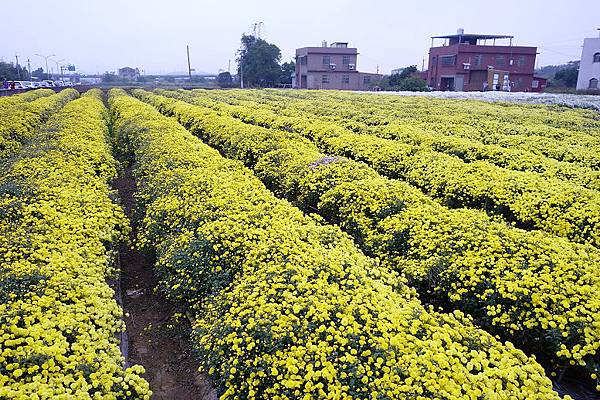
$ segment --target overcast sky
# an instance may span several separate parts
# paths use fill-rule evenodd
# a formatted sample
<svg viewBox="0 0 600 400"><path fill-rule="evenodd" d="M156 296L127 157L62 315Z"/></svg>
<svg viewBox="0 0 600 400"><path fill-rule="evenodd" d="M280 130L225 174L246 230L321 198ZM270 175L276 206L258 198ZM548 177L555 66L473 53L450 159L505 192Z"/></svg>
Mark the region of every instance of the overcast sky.
<svg viewBox="0 0 600 400"><path fill-rule="evenodd" d="M252 23L263 21L262 37L282 49L283 61L292 59L296 47L319 46L322 41L346 41L359 50L358 70L374 73L378 65L380 72L387 73L394 68L415 64L421 67L423 57L427 56L431 36L455 33L460 26L468 33L510 34L515 36L515 44L538 46L540 66L579 59L583 37L597 37L600 26L600 0L505 0L500 2L423 0L402 1L386 0L375 2L353 0L303 1L261 0L257 1L111 0L11 1L3 0L0 27L0 56L5 61L13 61L16 52L21 62L30 57L32 70L44 62L34 54L57 54L56 59L66 59L84 73L111 71L123 66L139 67L149 74L187 70L186 44L190 45L192 67L198 71L215 72L228 69L228 59L234 72L235 54L242 32L250 32Z"/></svg>

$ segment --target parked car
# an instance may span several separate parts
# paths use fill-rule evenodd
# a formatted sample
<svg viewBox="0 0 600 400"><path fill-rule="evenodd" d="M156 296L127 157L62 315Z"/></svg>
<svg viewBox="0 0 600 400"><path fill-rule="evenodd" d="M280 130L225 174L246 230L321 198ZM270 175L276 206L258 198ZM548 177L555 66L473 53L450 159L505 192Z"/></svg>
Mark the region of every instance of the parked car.
<svg viewBox="0 0 600 400"><path fill-rule="evenodd" d="M10 88L14 83L14 89L26 89L29 87L23 82L25 81L9 81L8 83Z"/></svg>

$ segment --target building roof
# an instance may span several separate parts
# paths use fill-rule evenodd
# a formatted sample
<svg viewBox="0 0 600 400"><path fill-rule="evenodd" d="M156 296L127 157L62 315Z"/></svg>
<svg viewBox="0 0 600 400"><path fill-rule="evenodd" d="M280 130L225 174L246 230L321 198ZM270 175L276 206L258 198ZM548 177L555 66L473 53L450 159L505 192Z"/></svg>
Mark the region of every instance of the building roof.
<svg viewBox="0 0 600 400"><path fill-rule="evenodd" d="M454 34L450 35L434 36L430 38L435 39L437 38L442 39L453 39L453 38L457 39L461 38L468 39L480 39L484 40L489 39L511 39L515 37L511 35L500 35L478 34L462 34Z"/></svg>

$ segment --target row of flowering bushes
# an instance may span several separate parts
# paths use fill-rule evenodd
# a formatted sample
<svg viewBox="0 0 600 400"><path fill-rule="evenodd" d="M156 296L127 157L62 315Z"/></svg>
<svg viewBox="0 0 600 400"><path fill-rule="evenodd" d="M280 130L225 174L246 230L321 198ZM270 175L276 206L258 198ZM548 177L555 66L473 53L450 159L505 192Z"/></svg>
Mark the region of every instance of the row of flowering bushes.
<svg viewBox="0 0 600 400"><path fill-rule="evenodd" d="M36 91L25 93L19 96L25 96L24 100L13 100L8 103L0 103L0 162L9 157L19 152L23 144L29 140L34 134L36 129L54 113L59 110L68 102L80 96L77 91L73 89L65 89L56 94L48 96L46 91L40 92ZM34 99L33 95L40 95L42 96Z"/></svg>
<svg viewBox="0 0 600 400"><path fill-rule="evenodd" d="M418 126L412 121L403 121L393 120L381 125L371 126L364 123L360 116L352 115L344 115L344 117L332 119L330 115L326 117L331 120L333 129L350 129L360 133L368 133L382 138L398 140L408 144L458 157L467 162L482 160L510 170L534 172L546 178L557 178L566 180L591 189L600 190L600 172L591 168L567 162L560 161L521 149L507 148L494 144L485 144L480 141L468 138L439 133L434 129L426 129ZM306 122L316 118L315 114L308 113L303 102L298 104L292 101L272 100L263 94L247 94L232 91L215 93L204 91L200 94L219 100L233 103L238 106L257 108L256 99L265 101L265 105L258 105L260 118L270 118L270 115L281 116L281 104L284 103L286 107L284 113L289 116L302 117ZM355 107L355 115L365 110ZM279 121L278 125L285 128L284 121Z"/></svg>
<svg viewBox="0 0 600 400"><path fill-rule="evenodd" d="M560 158L573 158L577 161L598 160L592 153L585 150L600 145L596 133L600 126L596 112L589 110L575 110L562 107L554 107L507 104L492 104L474 101L455 101L387 96L368 97L345 93L315 93L309 92L295 93L279 91L270 93L276 100L295 105L312 113L362 122L370 126L382 126L399 121L431 130L492 142L499 141L509 146L521 147L528 144L533 145L528 150L539 152L547 151ZM332 101L336 102L336 107L329 107ZM292 101L295 97L299 101Z"/></svg>
<svg viewBox="0 0 600 400"><path fill-rule="evenodd" d="M448 210L405 183L384 178L362 163L320 153L314 144L296 134L249 125L213 110L137 90L136 95L153 104L166 114L176 116L183 125L230 157L239 159L254 169L257 175L276 192L302 204L307 211L317 210L325 219L338 224L351 234L367 253L381 257L385 265L402 273L427 296L432 295L473 315L478 323L492 331L554 359L559 363L586 366L593 375L599 367L598 349L600 345L600 272L596 267L600 261L600 251L590 246L579 245L539 232L527 232L493 221L483 213L471 210Z"/></svg>
<svg viewBox="0 0 600 400"><path fill-rule="evenodd" d="M120 207L112 201L108 182L116 176L116 164L108 144L108 115L99 90L89 92L81 98L70 103L52 117L13 160L2 167L0 178L0 399L150 399L148 383L140 377L144 369L136 365L125 370L117 336L124 328L119 308L107 280L114 277L114 258L116 245L128 232L128 223Z"/></svg>
<svg viewBox="0 0 600 400"><path fill-rule="evenodd" d="M509 344L502 345L491 336L476 328L460 313L440 314L422 306L413 291L361 253L339 228L321 224L319 218L307 216L284 200L279 200L239 162L228 160L193 136L174 120L160 115L155 109L118 91L112 91L110 101L117 133L122 143L129 143L135 157L139 191L137 197L146 211L141 226L141 244L156 251L161 288L171 297L188 304L195 313L194 340L202 370L212 375L224 398L264 399L387 398L558 398L537 363Z"/></svg>
<svg viewBox="0 0 600 400"><path fill-rule="evenodd" d="M0 113L4 114L7 110L6 107L13 104L20 103L29 102L37 99L41 97L48 97L56 93L51 89L37 89L35 90L10 96L0 97Z"/></svg>
<svg viewBox="0 0 600 400"><path fill-rule="evenodd" d="M343 129L337 129L335 124L324 121L313 121L300 117L278 117L273 113L262 113L255 107L231 106L213 101L210 105L251 123L300 133L316 142L322 150L329 153L353 158L367 163L380 173L389 177L402 179L420 188L433 197L454 208L467 207L483 209L492 214L499 214L508 221L524 229L542 229L552 234L565 237L578 242L587 242L600 247L600 193L556 179L545 179L534 173L510 171L482 161L466 163L455 157L399 142L365 134L356 134ZM208 100L194 100L198 105Z"/></svg>

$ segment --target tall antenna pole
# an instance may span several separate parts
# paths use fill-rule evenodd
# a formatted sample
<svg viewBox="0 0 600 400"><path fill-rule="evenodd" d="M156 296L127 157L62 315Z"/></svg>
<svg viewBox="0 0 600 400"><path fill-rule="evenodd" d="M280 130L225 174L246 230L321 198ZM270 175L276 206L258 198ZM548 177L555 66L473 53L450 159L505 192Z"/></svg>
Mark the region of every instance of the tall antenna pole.
<svg viewBox="0 0 600 400"><path fill-rule="evenodd" d="M18 79L21 80L21 75L19 65L18 59L18 55L16 54L15 53L16 64L16 68L18 76Z"/></svg>
<svg viewBox="0 0 600 400"><path fill-rule="evenodd" d="M230 73L231 61L229 58L228 63L228 73Z"/></svg>
<svg viewBox="0 0 600 400"><path fill-rule="evenodd" d="M190 83L192 81L191 66L190 62L189 45L186 45L187 53L188 67L188 71Z"/></svg>

